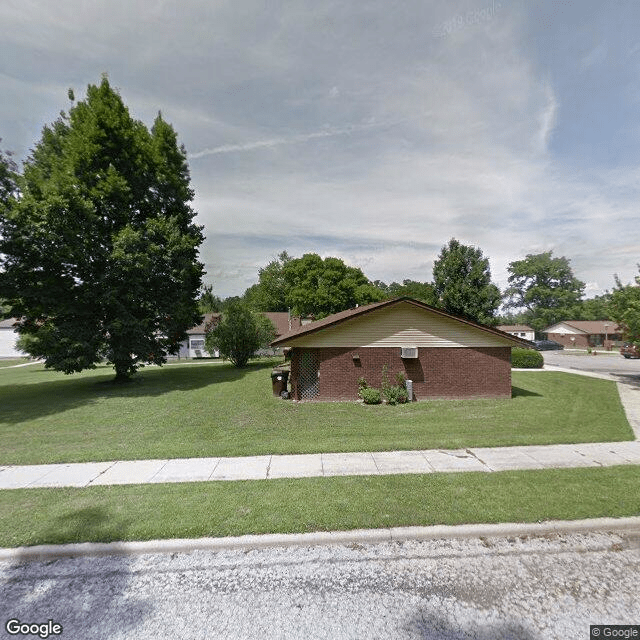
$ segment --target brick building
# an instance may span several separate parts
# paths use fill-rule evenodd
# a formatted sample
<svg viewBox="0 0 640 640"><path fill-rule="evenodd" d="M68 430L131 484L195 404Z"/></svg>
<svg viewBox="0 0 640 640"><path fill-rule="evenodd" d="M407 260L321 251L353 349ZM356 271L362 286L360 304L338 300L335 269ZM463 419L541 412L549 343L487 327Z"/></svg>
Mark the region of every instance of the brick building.
<svg viewBox="0 0 640 640"><path fill-rule="evenodd" d="M415 398L511 397L511 376L510 351L513 346L530 347L527 341L452 315L410 298L398 298L341 312L302 327L274 340L272 346L291 348L291 396L297 400L356 400L358 391L358 379L363 376L370 386L381 388L383 365L388 365L391 381L399 371L412 381Z"/></svg>
<svg viewBox="0 0 640 640"><path fill-rule="evenodd" d="M548 327L544 331L548 338L561 344L568 348L574 348L583 349L599 347L609 350L618 345L622 339L622 330L614 321L581 321L567 320Z"/></svg>

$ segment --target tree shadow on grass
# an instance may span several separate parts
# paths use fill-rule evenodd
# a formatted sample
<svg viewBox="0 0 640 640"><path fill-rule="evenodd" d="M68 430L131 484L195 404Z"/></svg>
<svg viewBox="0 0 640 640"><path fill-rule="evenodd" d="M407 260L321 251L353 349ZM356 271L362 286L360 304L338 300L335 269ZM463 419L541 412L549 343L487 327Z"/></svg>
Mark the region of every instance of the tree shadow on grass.
<svg viewBox="0 0 640 640"><path fill-rule="evenodd" d="M253 372L274 367L272 362L261 362L239 369L230 364L192 365L179 366L145 367L127 384L113 384L113 370L102 366L93 372L77 377L58 374L60 379L36 381L42 370L34 372L36 382L24 384L6 384L0 387L0 424L18 424L84 406L111 398L151 398L175 391L192 391L216 384L238 381ZM265 393L270 393L270 380L266 372L264 378Z"/></svg>
<svg viewBox="0 0 640 640"><path fill-rule="evenodd" d="M43 623L50 620L62 625L64 638L106 638L132 634L153 613L153 602L130 592L129 584L132 574L132 555L63 557L37 560L25 552L7 567L0 567L0 573L4 578L0 583L0 599L7 616L23 621ZM71 509L49 522L40 535L36 534L34 538L53 543L78 541L122 539L128 528L128 520L116 518L108 509L98 506Z"/></svg>
<svg viewBox="0 0 640 640"><path fill-rule="evenodd" d="M540 394L523 388L512 386L512 398L521 397L544 397Z"/></svg>

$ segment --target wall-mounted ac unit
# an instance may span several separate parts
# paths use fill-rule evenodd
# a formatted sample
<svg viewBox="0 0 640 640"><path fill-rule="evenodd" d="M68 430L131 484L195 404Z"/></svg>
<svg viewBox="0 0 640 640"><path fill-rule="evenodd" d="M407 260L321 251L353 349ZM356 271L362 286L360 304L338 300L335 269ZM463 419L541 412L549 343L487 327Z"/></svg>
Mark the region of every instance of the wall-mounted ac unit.
<svg viewBox="0 0 640 640"><path fill-rule="evenodd" d="M401 347L401 358L408 359L414 359L418 358L418 347Z"/></svg>

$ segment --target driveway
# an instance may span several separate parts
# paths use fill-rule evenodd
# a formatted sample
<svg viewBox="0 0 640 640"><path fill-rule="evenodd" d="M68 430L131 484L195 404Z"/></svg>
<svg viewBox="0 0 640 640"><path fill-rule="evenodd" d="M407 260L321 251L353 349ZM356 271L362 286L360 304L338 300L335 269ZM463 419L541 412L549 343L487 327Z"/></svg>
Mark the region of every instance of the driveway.
<svg viewBox="0 0 640 640"><path fill-rule="evenodd" d="M612 375L621 382L629 382L640 383L640 359L626 359L617 352L597 352L597 355L589 355L584 352L565 351L546 351L542 352L545 364L571 369Z"/></svg>

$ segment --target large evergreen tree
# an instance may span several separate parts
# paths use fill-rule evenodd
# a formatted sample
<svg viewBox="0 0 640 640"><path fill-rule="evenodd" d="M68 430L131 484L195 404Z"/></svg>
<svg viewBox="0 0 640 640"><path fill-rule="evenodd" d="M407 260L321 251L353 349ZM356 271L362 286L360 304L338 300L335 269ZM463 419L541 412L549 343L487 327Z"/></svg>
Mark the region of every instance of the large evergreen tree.
<svg viewBox="0 0 640 640"><path fill-rule="evenodd" d="M12 201L0 217L0 295L10 302L12 315L22 318L19 333L32 337L33 355L44 357L47 367L70 373L93 367L104 358L114 365L117 380L127 379L144 362L163 363L185 337L187 329L201 321L196 299L204 268L198 261L198 248L203 239L201 228L192 222L195 214L189 203L193 199L185 149L178 146L175 131L158 115L151 130L132 118L118 93L104 77L99 86L89 85L86 98L44 130L42 137L25 164L21 197Z"/></svg>
<svg viewBox="0 0 640 640"><path fill-rule="evenodd" d="M451 313L465 317L479 323L492 325L496 323L495 315L500 304L501 296L498 287L492 283L488 259L484 258L481 249L460 244L457 240L452 238L442 249L438 259L434 262L433 273L434 281L433 286L436 299L436 305Z"/></svg>

